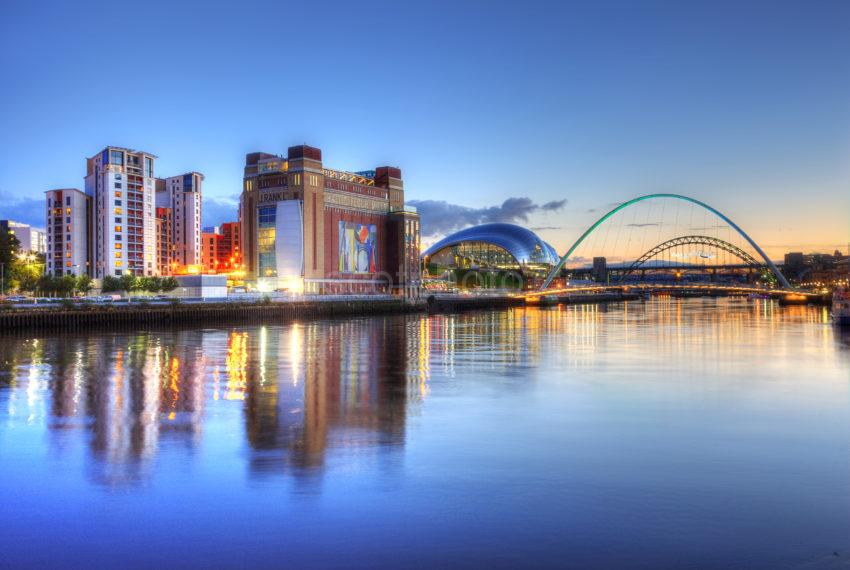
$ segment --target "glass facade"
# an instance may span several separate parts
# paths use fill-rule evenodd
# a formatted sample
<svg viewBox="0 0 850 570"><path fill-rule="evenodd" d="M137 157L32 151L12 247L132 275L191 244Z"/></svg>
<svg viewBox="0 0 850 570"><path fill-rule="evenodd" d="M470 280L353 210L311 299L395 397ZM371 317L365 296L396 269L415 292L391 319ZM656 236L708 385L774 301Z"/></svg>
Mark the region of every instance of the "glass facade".
<svg viewBox="0 0 850 570"><path fill-rule="evenodd" d="M429 264L436 266L468 269L473 268L505 270L518 270L527 275L546 275L551 268L559 262L559 256L552 246L543 241L533 231L511 224L493 223L470 227L450 235L433 245L423 253Z"/></svg>
<svg viewBox="0 0 850 570"><path fill-rule="evenodd" d="M516 270L520 269L520 265L511 253L501 247L484 242L463 242L446 248L434 254L431 259L432 263L448 267L473 268L508 269Z"/></svg>
<svg viewBox="0 0 850 570"><path fill-rule="evenodd" d="M276 251L276 206L267 206L258 208L258 277L277 277Z"/></svg>

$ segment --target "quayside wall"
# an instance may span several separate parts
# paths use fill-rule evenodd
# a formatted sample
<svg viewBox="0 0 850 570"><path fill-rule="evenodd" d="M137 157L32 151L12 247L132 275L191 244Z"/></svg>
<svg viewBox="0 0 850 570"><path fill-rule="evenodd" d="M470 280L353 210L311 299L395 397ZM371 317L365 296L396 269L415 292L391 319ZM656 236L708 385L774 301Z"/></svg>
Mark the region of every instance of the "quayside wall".
<svg viewBox="0 0 850 570"><path fill-rule="evenodd" d="M116 328L148 328L178 326L216 326L224 324L277 324L291 321L341 317L360 317L419 312L440 313L500 309L526 305L526 299L520 296L488 297L463 296L451 297L431 297L415 303L398 299L321 300L256 303L192 303L168 305L138 303L130 305L111 305L6 309L0 310L0 335L8 333L13 334L34 330L47 330L77 332L91 329ZM556 302L568 304L614 302L638 298L634 295L602 293L559 297Z"/></svg>
<svg viewBox="0 0 850 570"><path fill-rule="evenodd" d="M0 334L9 332L35 330L57 330L78 331L97 328L134 327L153 327L177 325L258 324L273 324L302 319L315 319L345 316L365 316L422 311L425 307L397 299L336 301L307 301L301 302L237 304L233 303L209 304L191 304L168 306L146 306L142 304L129 306L89 307L77 309L50 308L34 310L10 310L0 311Z"/></svg>

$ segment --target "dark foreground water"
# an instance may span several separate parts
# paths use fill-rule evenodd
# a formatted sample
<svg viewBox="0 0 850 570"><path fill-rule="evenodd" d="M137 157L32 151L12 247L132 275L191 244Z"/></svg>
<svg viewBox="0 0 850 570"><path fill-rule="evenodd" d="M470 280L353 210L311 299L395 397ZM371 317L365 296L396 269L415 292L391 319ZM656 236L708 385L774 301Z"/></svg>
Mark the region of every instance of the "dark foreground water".
<svg viewBox="0 0 850 570"><path fill-rule="evenodd" d="M781 308L773 303L701 299L597 306L311 322L280 326L4 338L0 347L0 567L212 568L311 567L370 568L446 567L677 568L846 568L850 562L850 340L831 326L823 308Z"/></svg>

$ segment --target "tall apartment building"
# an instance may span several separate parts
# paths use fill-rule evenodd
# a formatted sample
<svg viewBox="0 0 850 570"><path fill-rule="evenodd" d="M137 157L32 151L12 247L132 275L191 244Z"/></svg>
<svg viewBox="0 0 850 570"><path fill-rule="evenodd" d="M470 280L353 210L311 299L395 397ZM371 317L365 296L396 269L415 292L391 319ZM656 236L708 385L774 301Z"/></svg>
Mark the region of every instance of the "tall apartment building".
<svg viewBox="0 0 850 570"><path fill-rule="evenodd" d="M173 259L173 225L172 212L171 208L157 207L155 211L156 223L156 255L158 271L159 275L168 276L173 274L175 269Z"/></svg>
<svg viewBox="0 0 850 570"><path fill-rule="evenodd" d="M404 190L400 169L386 166L363 172L349 172L325 168L321 150L307 145L289 147L286 157L260 152L247 154L239 209L241 226L243 262L248 279L256 279L260 289L282 289L312 293L347 293L381 291L411 294L418 290L419 220L415 210L404 206Z"/></svg>
<svg viewBox="0 0 850 570"><path fill-rule="evenodd" d="M18 222L11 220L0 220L0 231L6 232L15 236L19 243L19 247L21 251L33 253L46 253L47 249L46 243L46 234L45 230L34 228L28 224Z"/></svg>
<svg viewBox="0 0 850 570"><path fill-rule="evenodd" d="M92 252L93 277L101 278L107 275L118 276L129 272L135 275L154 275L157 271L156 246L156 230L154 210L155 181L154 170L156 156L148 153L125 148L110 146L87 160L86 193L92 200Z"/></svg>
<svg viewBox="0 0 850 570"><path fill-rule="evenodd" d="M172 233L173 244L171 262L182 268L200 265L202 261L201 224L202 200L202 183L205 177L200 173L194 172L163 179L157 179L156 186L156 207L161 208L170 208L172 213L173 232Z"/></svg>
<svg viewBox="0 0 850 570"><path fill-rule="evenodd" d="M92 247L89 229L92 219L92 200L87 194L77 189L58 189L46 191L46 230L47 236L46 273L58 276L63 275L92 275L92 269L90 253Z"/></svg>

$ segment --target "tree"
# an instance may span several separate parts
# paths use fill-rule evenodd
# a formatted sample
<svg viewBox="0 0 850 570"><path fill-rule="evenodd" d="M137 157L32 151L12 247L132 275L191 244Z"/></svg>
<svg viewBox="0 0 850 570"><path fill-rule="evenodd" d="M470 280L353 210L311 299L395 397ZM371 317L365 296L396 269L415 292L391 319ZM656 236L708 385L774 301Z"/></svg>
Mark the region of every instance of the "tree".
<svg viewBox="0 0 850 570"><path fill-rule="evenodd" d="M161 291L162 282L162 278L154 276L152 277L141 277L137 279L137 288L144 291L154 293Z"/></svg>
<svg viewBox="0 0 850 570"><path fill-rule="evenodd" d="M177 288L179 284L176 278L172 276L162 278L161 287L162 292L169 292Z"/></svg>
<svg viewBox="0 0 850 570"><path fill-rule="evenodd" d="M108 275L103 278L102 282L102 286L101 290L104 293L118 292L122 290L122 284L121 279L115 277L110 275Z"/></svg>
<svg viewBox="0 0 850 570"><path fill-rule="evenodd" d="M146 290L152 293L157 293L162 290L163 278L159 277L148 277L148 282Z"/></svg>
<svg viewBox="0 0 850 570"><path fill-rule="evenodd" d="M37 282L36 290L44 294L49 294L54 292L57 288L57 279L53 275L49 274L45 274L40 277Z"/></svg>
<svg viewBox="0 0 850 570"><path fill-rule="evenodd" d="M64 275L56 279L56 285L55 289L61 296L66 297L72 295L75 289L76 283L76 278L72 275Z"/></svg>
<svg viewBox="0 0 850 570"><path fill-rule="evenodd" d="M138 289L137 281L136 277L130 273L126 273L120 277L120 284L121 282L120 290L127 292L128 294L132 291Z"/></svg>
<svg viewBox="0 0 850 570"><path fill-rule="evenodd" d="M40 277L43 271L43 266L33 263L26 263L19 261L13 263L11 271L6 275L9 280L10 286L20 291L28 292L32 292L37 289Z"/></svg>
<svg viewBox="0 0 850 570"><path fill-rule="evenodd" d="M75 289L81 293L85 295L91 291L93 287L93 281L91 277L85 274L82 274L76 278L76 284Z"/></svg>

